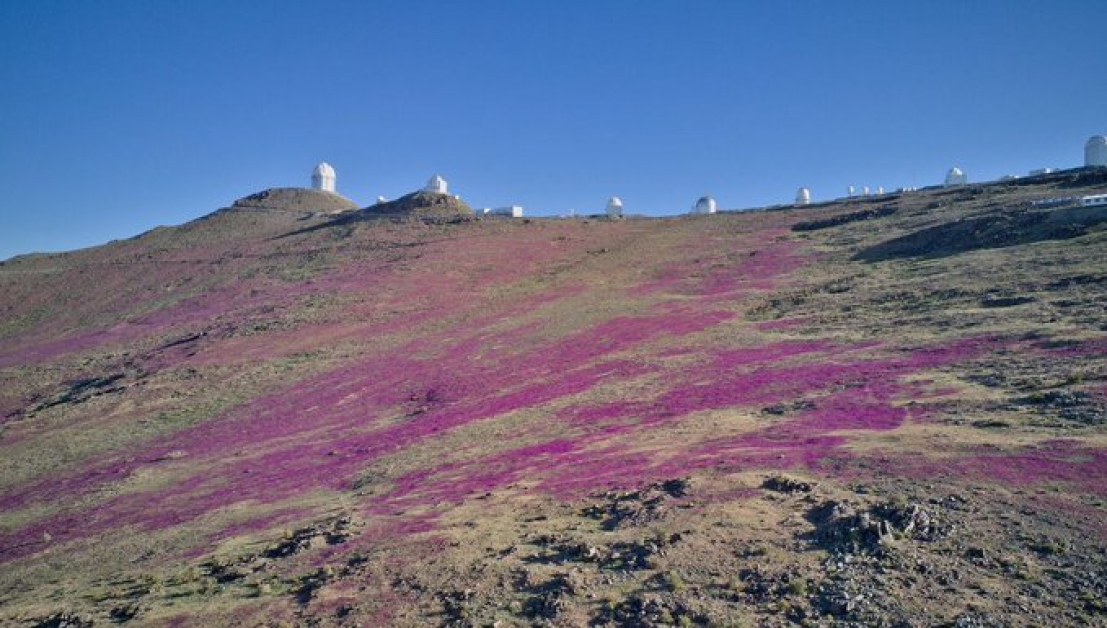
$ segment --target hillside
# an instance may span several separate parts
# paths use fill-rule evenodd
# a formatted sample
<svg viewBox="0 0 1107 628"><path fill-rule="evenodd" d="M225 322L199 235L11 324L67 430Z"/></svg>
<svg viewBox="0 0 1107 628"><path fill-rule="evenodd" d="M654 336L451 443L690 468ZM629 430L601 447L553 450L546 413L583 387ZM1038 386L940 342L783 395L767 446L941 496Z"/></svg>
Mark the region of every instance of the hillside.
<svg viewBox="0 0 1107 628"><path fill-rule="evenodd" d="M1023 181L930 190L784 210L645 220L399 220L365 210L334 217L306 206L229 211L93 249L0 262L0 625L617 625L1107 625L1107 209L1034 208L1033 199L1107 192L1107 173L1081 170Z"/></svg>

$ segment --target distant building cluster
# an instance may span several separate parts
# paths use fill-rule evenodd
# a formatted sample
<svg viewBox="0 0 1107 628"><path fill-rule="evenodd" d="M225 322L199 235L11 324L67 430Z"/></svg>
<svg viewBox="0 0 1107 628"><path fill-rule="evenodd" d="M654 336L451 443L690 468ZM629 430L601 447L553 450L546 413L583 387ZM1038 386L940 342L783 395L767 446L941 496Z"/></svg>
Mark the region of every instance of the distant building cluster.
<svg viewBox="0 0 1107 628"><path fill-rule="evenodd" d="M869 186L863 186L859 187L851 185L846 188L846 198L877 196L883 196L886 192L883 186L878 186L874 189ZM797 193L797 198L796 205L801 204L799 201L799 196Z"/></svg>
<svg viewBox="0 0 1107 628"><path fill-rule="evenodd" d="M1084 167L1107 167L1107 135L1094 135L1087 140L1084 146ZM320 162L311 172L311 189L337 194L335 169L328 162ZM477 215L521 218L524 214L524 208L518 204L495 208L486 208ZM693 214L709 215L719 212L715 197L706 195L697 199L689 211ZM449 195L448 182L440 175L435 173L421 190L423 193ZM953 166L947 171L943 184L947 187L967 185L969 176L958 166ZM611 220L624 218L624 205L621 197L613 196L608 199L604 212ZM876 187L874 192L869 186L858 187L851 185L847 188L846 198L877 196L885 195L885 189L881 186ZM812 203L812 191L807 187L799 187L795 195L794 206L806 206ZM1081 205L1094 206L1107 204L1107 194L1080 198ZM1029 176L1041 176L1056 172L1056 168L1040 168L1029 171ZM896 193L914 192L917 187L898 187ZM1015 175L1005 175L999 181L1010 181L1018 179ZM1077 199L1060 199L1045 199L1042 203L1061 200L1074 203ZM378 204L389 202L382 196L377 199ZM568 216L576 216L575 210L570 210Z"/></svg>
<svg viewBox="0 0 1107 628"><path fill-rule="evenodd" d="M1107 167L1107 136L1095 135L1088 139L1084 147L1084 167ZM954 166L947 171L943 185L949 187L964 185L968 184L968 175L958 166ZM859 190L854 186L849 186L845 197L850 198L858 196L870 196L870 191L867 186ZM1047 175L1057 172L1057 168L1048 167L1030 170L1027 176L1040 176ZM918 187L901 187L896 189L896 193L904 193L916 191ZM998 180L1003 181L1013 181L1020 178L1014 175L1005 175ZM795 205L803 205L799 194L797 194ZM884 194L883 188L877 188L876 195Z"/></svg>

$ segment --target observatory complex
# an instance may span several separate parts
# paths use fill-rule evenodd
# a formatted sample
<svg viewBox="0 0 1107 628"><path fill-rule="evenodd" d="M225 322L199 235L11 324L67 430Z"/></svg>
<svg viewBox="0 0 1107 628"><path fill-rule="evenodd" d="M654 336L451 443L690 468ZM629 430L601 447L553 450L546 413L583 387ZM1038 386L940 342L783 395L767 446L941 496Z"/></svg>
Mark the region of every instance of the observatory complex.
<svg viewBox="0 0 1107 628"><path fill-rule="evenodd" d="M1084 168L1107 167L1107 135L1093 135L1087 139L1084 145ZM333 166L324 161L315 166L311 175L311 189L336 195L336 172ZM411 195L429 195L449 197L448 182L440 174L435 174L427 182L425 186ZM691 208L689 213L701 215L718 213L717 201L709 195L699 197ZM849 185L847 189L846 198L882 196L887 193L883 186L876 187L875 192L868 186ZM968 184L968 177L960 167L954 166L947 171L944 181L944 187L962 186ZM513 217L518 218L524 215L523 207L516 205L482 210L481 215ZM606 201L605 214L612 219L624 218L624 205L621 197L613 196ZM795 195L794 205L798 207L807 206L812 203L811 189L799 186ZM1053 168L1042 168L1029 171L1029 176L1044 176L1059 171ZM376 208L386 206L392 203L383 197L377 197ZM915 191L916 187L898 187L896 193ZM1013 181L1019 177L1009 175L998 179L1002 181ZM1099 205L1106 202L1097 197L1093 203ZM452 199L460 202L460 196ZM570 217L575 213L570 210ZM470 211L466 205L465 212Z"/></svg>
<svg viewBox="0 0 1107 628"><path fill-rule="evenodd" d="M320 162L314 169L311 176L311 188L317 190L333 193L336 193L336 173L333 167L326 162Z"/></svg>

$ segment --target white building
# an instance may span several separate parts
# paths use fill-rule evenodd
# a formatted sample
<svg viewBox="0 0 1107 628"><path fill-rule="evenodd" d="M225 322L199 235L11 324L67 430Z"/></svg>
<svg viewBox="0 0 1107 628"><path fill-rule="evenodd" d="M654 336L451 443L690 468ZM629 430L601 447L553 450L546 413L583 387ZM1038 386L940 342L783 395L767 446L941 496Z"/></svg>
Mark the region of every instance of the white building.
<svg viewBox="0 0 1107 628"><path fill-rule="evenodd" d="M1028 172L1029 176L1037 176L1049 174L1056 172L1056 169L1048 167L1046 168L1035 169Z"/></svg>
<svg viewBox="0 0 1107 628"><path fill-rule="evenodd" d="M423 191L428 193L443 194L448 194L448 186L446 180L440 175L436 174L427 183Z"/></svg>
<svg viewBox="0 0 1107 628"><path fill-rule="evenodd" d="M809 189L805 187L800 187L796 193L795 204L798 205L806 205L810 204L811 200L811 193Z"/></svg>
<svg viewBox="0 0 1107 628"><path fill-rule="evenodd" d="M1057 197L1042 199L1031 201L1031 205L1036 208L1048 208L1057 207L1069 204L1081 199L1069 196L1071 197Z"/></svg>
<svg viewBox="0 0 1107 628"><path fill-rule="evenodd" d="M1085 167L1096 166L1107 166L1107 137L1099 134L1088 139L1085 145Z"/></svg>
<svg viewBox="0 0 1107 628"><path fill-rule="evenodd" d="M329 164L325 162L320 162L314 169L311 176L311 185L312 189L319 190L332 193L336 193L336 173L333 167Z"/></svg>
<svg viewBox="0 0 1107 628"><path fill-rule="evenodd" d="M950 169L945 178L945 186L950 186L963 185L967 183L967 177L961 169L955 166Z"/></svg>
<svg viewBox="0 0 1107 628"><path fill-rule="evenodd" d="M1103 206L1107 205L1107 194L1101 194L1097 195L1093 195L1085 196L1080 199L1080 204L1085 207L1094 206Z"/></svg>
<svg viewBox="0 0 1107 628"><path fill-rule="evenodd" d="M624 209L622 200L618 197L612 197L607 201L606 211L608 218L623 218L623 209Z"/></svg>
<svg viewBox="0 0 1107 628"><path fill-rule="evenodd" d="M852 186L848 186L847 191L847 196L851 198L855 196L855 187L851 185Z"/></svg>
<svg viewBox="0 0 1107 628"><path fill-rule="evenodd" d="M487 216L499 216L515 218L522 218L524 215L524 207L513 205L511 206L502 207L491 209L488 208L484 209L483 214Z"/></svg>
<svg viewBox="0 0 1107 628"><path fill-rule="evenodd" d="M703 196L696 201L692 208L692 213L697 214L713 214L717 212L717 204L715 199L710 196Z"/></svg>

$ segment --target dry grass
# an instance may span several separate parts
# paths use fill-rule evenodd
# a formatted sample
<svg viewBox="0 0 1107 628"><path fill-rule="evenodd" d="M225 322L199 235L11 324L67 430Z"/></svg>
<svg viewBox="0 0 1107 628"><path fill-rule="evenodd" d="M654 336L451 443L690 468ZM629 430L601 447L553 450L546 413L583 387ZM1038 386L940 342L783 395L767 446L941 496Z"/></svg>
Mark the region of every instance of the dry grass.
<svg viewBox="0 0 1107 628"><path fill-rule="evenodd" d="M1103 557L1107 548L1107 333L1103 223L1039 230L1028 201L1052 195L1102 191L1103 178L1093 173L1030 185L969 186L803 210L645 221L329 222L282 212L233 212L83 252L11 261L0 266L4 318L0 326L0 622L31 623L64 617L160 624L477 625L534 623L631 625L861 623L1093 624L1104 620ZM897 531L880 544L844 549L826 505L876 518ZM924 539L895 518L914 510L952 525ZM920 247L918 233L958 234L959 240ZM764 482L782 472L804 490L777 490Z"/></svg>

